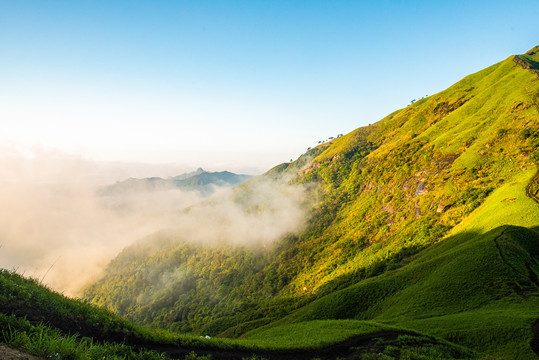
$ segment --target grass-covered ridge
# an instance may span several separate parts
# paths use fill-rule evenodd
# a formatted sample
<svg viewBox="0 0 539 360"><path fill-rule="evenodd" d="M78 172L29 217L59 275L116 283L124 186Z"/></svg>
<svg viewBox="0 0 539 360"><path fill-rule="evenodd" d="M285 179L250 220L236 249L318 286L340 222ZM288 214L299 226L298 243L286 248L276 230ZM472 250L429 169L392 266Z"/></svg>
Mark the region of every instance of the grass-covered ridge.
<svg viewBox="0 0 539 360"><path fill-rule="evenodd" d="M263 251L247 247L203 247L186 239L168 238L162 234L127 249L109 265L107 276L87 290L86 299L144 324L186 332L234 337L305 321L345 319L368 320L439 336L486 354L514 358L534 355L529 344L532 337L531 325L536 317L537 268L535 250L528 244L536 244L539 208L532 195L538 193L535 175L539 158L539 84L536 66L539 57L535 48L525 54L511 57L467 77L447 89L394 112L378 122L310 149L295 162L280 165L269 171L264 178L312 187L315 204L310 210L308 226L301 232L287 236ZM156 274L167 275L167 286L156 287ZM249 181L238 190L244 198L249 196ZM497 330L490 335L484 323Z"/></svg>

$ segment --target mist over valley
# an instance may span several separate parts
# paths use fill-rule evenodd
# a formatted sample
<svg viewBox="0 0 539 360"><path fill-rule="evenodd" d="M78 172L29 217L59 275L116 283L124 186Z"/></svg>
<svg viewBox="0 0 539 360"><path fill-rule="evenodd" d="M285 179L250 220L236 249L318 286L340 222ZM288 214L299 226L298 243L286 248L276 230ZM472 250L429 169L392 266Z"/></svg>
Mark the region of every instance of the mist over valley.
<svg viewBox="0 0 539 360"><path fill-rule="evenodd" d="M224 207L231 187L249 179L249 175L238 175L228 172L207 172L202 169L162 180L163 185L158 189L146 186L153 181L147 178L122 180L105 186L99 176L102 165L86 160L56 153L40 152L29 158L13 151L0 160L2 180L0 199L2 203L0 236L1 242L0 261L4 268L12 269L34 278L56 290L70 296L79 295L82 287L100 278L105 265L126 246L141 238L163 229L181 226L200 227L200 221L194 216L182 221L182 211L214 195Z"/></svg>

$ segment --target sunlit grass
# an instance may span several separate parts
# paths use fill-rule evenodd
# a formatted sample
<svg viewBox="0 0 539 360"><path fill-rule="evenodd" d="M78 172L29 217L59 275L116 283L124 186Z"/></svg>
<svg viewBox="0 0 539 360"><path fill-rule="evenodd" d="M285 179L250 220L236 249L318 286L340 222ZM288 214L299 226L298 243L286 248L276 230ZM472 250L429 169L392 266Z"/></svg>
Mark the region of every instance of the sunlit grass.
<svg viewBox="0 0 539 360"><path fill-rule="evenodd" d="M281 326L258 329L244 335L242 338L252 341L258 346L272 348L321 348L330 344L341 342L354 336L375 333L384 330L399 330L398 328L373 322L352 320L315 320L303 322L287 324Z"/></svg>

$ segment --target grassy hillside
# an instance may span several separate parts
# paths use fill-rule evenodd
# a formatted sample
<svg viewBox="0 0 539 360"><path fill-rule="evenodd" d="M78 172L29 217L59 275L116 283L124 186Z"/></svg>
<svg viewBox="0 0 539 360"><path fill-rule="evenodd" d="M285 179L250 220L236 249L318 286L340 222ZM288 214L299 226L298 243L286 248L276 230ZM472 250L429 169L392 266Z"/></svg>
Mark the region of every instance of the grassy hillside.
<svg viewBox="0 0 539 360"><path fill-rule="evenodd" d="M489 197L441 242L412 257L406 265L365 280L339 291L334 292L319 299L290 315L268 326L268 330L257 330L243 336L259 338L274 327L278 328L315 319L348 319L369 320L424 332L473 348L479 351L508 358L527 359L536 357L530 345L534 337L532 326L539 316L539 205L526 195L525 189L534 172L528 172L493 192ZM501 223L508 223L512 225L497 226Z"/></svg>
<svg viewBox="0 0 539 360"><path fill-rule="evenodd" d="M46 289L35 280L25 278L13 272L2 270L0 274L0 341L38 356L71 359L123 358L140 359L164 359L164 356L157 352L142 350L137 345L171 341L161 332L136 326L119 316L86 303L70 299Z"/></svg>
<svg viewBox="0 0 539 360"><path fill-rule="evenodd" d="M514 358L528 359L535 357L529 345L533 338L532 325L539 316L539 305L537 275L539 271L538 263L539 232L520 227L504 226L490 231L483 235L463 232L447 239L448 243L425 250L406 266L360 282L347 288L330 294L312 303L279 322L279 324L317 319L351 319L374 320L436 335L460 344L466 345L483 352Z"/></svg>
<svg viewBox="0 0 539 360"><path fill-rule="evenodd" d="M309 322L293 325L268 332L262 337L243 340L212 339L179 334L135 325L107 311L77 300L66 298L43 287L35 280L25 278L15 273L3 270L0 274L0 342L23 351L23 358L27 353L50 359L128 359L165 360L170 358L183 359L242 359L246 360L277 359L310 359L322 357L328 359L351 359L360 354L366 358L384 353L394 353L397 345L399 350L416 357L426 353L441 358L473 359L475 355L472 351L445 341L388 325L360 321ZM4 355L4 348L0 348L0 358Z"/></svg>
<svg viewBox="0 0 539 360"><path fill-rule="evenodd" d="M332 140L308 151L295 162L279 165L263 176L274 181L284 179L291 185L308 185L316 202L310 210L308 226L298 234L291 234L263 251L250 247L203 247L186 239L169 238L162 233L128 248L110 264L106 277L85 292L89 301L146 324L199 334L239 336L253 330L321 319L351 319L376 321L443 337L481 352L511 358L529 358L534 355L529 344L532 338L531 325L537 317L537 234L539 207L532 197L537 194L536 165L539 160L538 54L533 49L526 54L512 57L463 79L448 89L391 114L377 123ZM253 195L249 182L236 190L240 199Z"/></svg>

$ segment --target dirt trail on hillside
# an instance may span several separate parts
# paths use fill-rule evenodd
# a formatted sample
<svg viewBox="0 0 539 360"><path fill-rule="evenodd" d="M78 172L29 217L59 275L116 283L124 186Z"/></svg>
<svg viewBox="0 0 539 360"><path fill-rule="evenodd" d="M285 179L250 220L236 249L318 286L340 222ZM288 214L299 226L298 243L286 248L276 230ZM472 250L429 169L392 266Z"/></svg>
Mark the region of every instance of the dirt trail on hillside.
<svg viewBox="0 0 539 360"><path fill-rule="evenodd" d="M0 359L5 360L43 360L43 358L41 358L25 353L22 352L16 349L10 348L3 344L0 344Z"/></svg>
<svg viewBox="0 0 539 360"><path fill-rule="evenodd" d="M352 337L344 342L321 349L314 350L310 349L278 350L249 350L237 349L225 350L221 349L217 350L207 349L189 349L171 346L153 347L150 349L160 352L164 352L171 358L182 359L193 350L197 355L211 355L212 360L234 360L256 356L270 360L309 360L315 358L323 360L336 359L336 358L347 359L358 358L359 355L371 349L376 339L382 338L385 340L394 340L400 335L414 335L414 332L396 331L383 331L374 333Z"/></svg>

